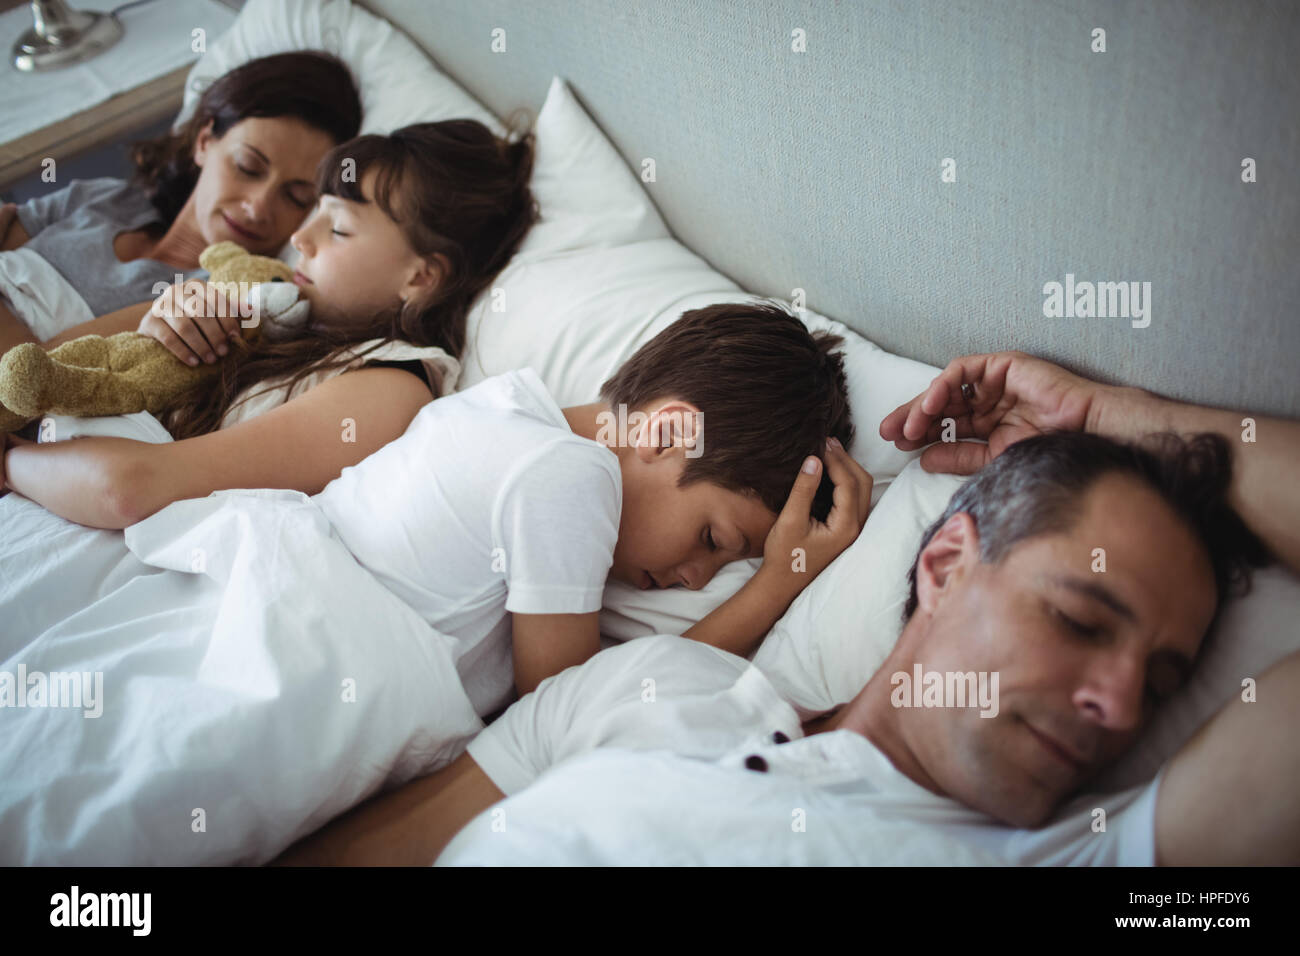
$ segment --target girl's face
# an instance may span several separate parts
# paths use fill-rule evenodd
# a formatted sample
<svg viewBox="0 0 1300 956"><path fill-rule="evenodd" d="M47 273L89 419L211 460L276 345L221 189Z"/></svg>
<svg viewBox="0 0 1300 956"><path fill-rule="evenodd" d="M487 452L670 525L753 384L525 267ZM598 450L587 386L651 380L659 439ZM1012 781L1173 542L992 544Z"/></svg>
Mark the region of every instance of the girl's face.
<svg viewBox="0 0 1300 956"><path fill-rule="evenodd" d="M315 203L315 172L317 164L334 144L329 135L297 119L286 117L262 118L254 116L235 124L219 139L213 135L211 123L197 136L193 159L201 170L189 203L193 207L196 227L207 245L230 239L254 254L275 256Z"/></svg>
<svg viewBox="0 0 1300 956"><path fill-rule="evenodd" d="M370 170L360 182L365 202L350 201L333 195L321 196L316 210L290 240L301 256L294 279L312 306L312 324L342 327L353 321L372 321L376 314L395 309L414 296L425 296L436 286L441 274L439 257L422 258L413 250L401 228L373 201L374 170Z"/></svg>

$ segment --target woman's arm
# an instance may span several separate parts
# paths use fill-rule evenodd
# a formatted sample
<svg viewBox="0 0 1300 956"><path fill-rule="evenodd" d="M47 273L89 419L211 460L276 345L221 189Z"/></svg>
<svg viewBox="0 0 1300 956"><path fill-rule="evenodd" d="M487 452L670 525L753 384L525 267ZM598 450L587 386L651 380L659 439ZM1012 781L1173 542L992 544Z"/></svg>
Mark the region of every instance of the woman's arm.
<svg viewBox="0 0 1300 956"><path fill-rule="evenodd" d="M144 316L148 314L153 304L152 300L128 306L69 328L43 343L46 349L51 349L68 341L87 335L109 336L121 332L136 330Z"/></svg>
<svg viewBox="0 0 1300 956"><path fill-rule="evenodd" d="M110 335L118 332L134 330L153 305L154 299L117 310L68 329L44 343L44 348L52 348L66 341L88 334ZM4 302L0 300L0 355L13 346L26 342L39 342L25 323L16 317ZM0 251L9 251L19 248L27 242L29 237L17 216L15 204L6 204L0 208Z"/></svg>
<svg viewBox="0 0 1300 956"><path fill-rule="evenodd" d="M17 204L7 203L0 207L0 251L10 251L18 248L25 244L30 238L17 215Z"/></svg>
<svg viewBox="0 0 1300 956"><path fill-rule="evenodd" d="M142 303L124 308L70 328L44 343L45 348L52 348L66 341L88 334L110 335L117 332L134 330L153 304L153 299ZM26 342L39 342L25 323L18 319L4 303L0 301L0 355L13 346ZM0 205L0 252L20 248L30 239L16 214L16 204Z"/></svg>
<svg viewBox="0 0 1300 956"><path fill-rule="evenodd" d="M433 393L418 377L392 368L365 368L337 376L277 408L239 425L179 442L156 444L118 438L95 437L12 447L5 453L4 472L7 486L71 521L98 528L123 528L149 516L176 500L204 497L216 490L232 488L283 488L315 494L343 471L401 435Z"/></svg>
<svg viewBox="0 0 1300 956"><path fill-rule="evenodd" d="M4 302L0 301L0 356L12 347L21 343L38 341L25 324L13 314ZM0 252L10 251L19 248L28 241L29 237L16 214L17 205L10 203L0 206Z"/></svg>
<svg viewBox="0 0 1300 956"><path fill-rule="evenodd" d="M136 330L142 320L149 312L154 302L147 301L123 308L69 328L43 343L44 348L51 349L73 339L92 334L107 336L120 332ZM0 300L0 355L14 346L26 342L39 342L28 327L9 310L4 302Z"/></svg>

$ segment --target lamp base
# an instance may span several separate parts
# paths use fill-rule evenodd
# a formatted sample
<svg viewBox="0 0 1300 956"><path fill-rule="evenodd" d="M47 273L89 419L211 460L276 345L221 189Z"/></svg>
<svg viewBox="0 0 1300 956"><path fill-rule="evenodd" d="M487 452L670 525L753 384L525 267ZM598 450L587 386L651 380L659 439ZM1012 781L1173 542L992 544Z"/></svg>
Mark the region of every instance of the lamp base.
<svg viewBox="0 0 1300 956"><path fill-rule="evenodd" d="M13 48L13 62L16 69L26 72L33 72L63 68L87 60L116 43L123 34L123 28L119 21L105 13L77 11L64 23L47 32L40 32L35 28L29 29L20 36Z"/></svg>

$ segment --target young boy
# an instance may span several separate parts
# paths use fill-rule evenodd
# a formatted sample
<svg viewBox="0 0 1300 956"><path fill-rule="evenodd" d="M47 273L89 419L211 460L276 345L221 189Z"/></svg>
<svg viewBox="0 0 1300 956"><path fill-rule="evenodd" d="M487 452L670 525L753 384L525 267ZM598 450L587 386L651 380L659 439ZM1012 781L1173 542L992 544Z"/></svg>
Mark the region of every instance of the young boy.
<svg viewBox="0 0 1300 956"><path fill-rule="evenodd" d="M600 403L560 409L531 368L501 375L423 407L403 436L339 475L315 499L358 561L457 643L457 671L479 716L490 715L552 674L583 662L600 650L599 611L607 577L643 587L703 587L727 561L763 557L761 569L738 593L684 635L744 655L751 653L801 589L857 537L869 509L871 478L844 450L853 435L838 337L811 334L799 319L773 304L721 304L688 312L645 345L602 388Z"/></svg>

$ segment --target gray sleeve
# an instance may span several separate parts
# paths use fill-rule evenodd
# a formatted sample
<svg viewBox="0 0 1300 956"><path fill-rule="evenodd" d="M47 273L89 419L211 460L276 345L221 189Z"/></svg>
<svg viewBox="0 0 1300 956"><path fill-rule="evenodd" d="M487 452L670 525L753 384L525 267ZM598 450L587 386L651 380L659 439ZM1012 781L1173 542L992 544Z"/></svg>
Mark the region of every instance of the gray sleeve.
<svg viewBox="0 0 1300 956"><path fill-rule="evenodd" d="M17 218L31 239L51 224L65 218L70 212L89 202L102 197L123 185L121 180L107 177L89 180L75 180L65 187L34 198L18 205L16 211Z"/></svg>

